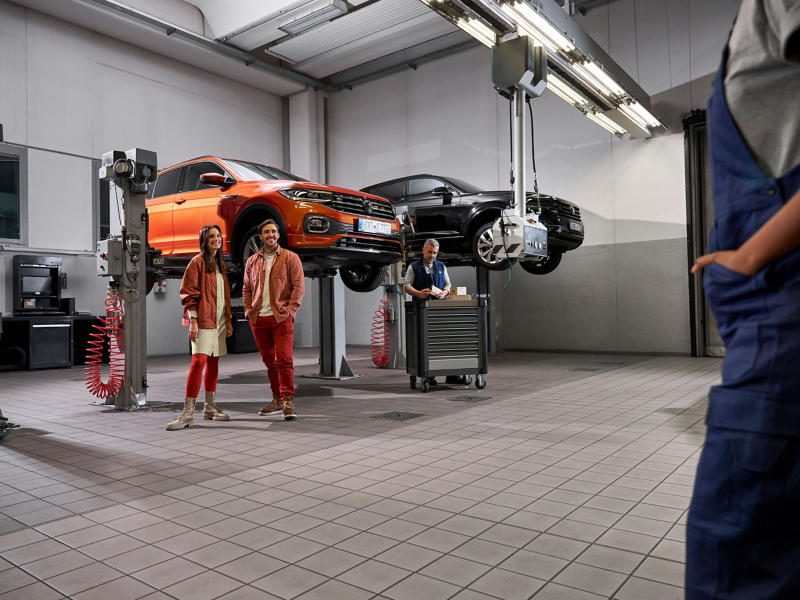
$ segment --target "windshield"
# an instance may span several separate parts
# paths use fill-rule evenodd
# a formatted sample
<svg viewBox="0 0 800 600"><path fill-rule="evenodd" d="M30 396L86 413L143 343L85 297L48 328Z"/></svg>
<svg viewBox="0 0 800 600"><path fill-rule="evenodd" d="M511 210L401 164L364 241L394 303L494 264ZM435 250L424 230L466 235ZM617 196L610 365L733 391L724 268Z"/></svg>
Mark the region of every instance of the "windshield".
<svg viewBox="0 0 800 600"><path fill-rule="evenodd" d="M240 177L244 181L277 180L283 180L304 182L308 180L282 170L260 164L226 159L225 161Z"/></svg>
<svg viewBox="0 0 800 600"><path fill-rule="evenodd" d="M473 185L462 180L450 177L443 177L445 180L463 192L470 194L476 194L485 191Z"/></svg>

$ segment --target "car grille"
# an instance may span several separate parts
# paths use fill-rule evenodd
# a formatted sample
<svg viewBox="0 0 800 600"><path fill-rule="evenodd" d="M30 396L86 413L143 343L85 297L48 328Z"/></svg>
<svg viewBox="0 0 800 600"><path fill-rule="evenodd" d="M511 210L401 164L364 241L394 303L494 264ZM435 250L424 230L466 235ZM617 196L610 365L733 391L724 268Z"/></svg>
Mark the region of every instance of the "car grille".
<svg viewBox="0 0 800 600"><path fill-rule="evenodd" d="M365 198L359 196L334 193L332 201L324 203L330 208L337 211L372 218L390 220L395 220L395 215L394 210L390 204L386 202Z"/></svg>
<svg viewBox="0 0 800 600"><path fill-rule="evenodd" d="M558 216L580 221L581 217L580 209L576 206L568 204L552 198L546 198L542 197L540 200L543 209L548 209L556 212ZM532 209L536 207L536 203L535 199L528 199L528 206L532 208Z"/></svg>
<svg viewBox="0 0 800 600"><path fill-rule="evenodd" d="M356 237L342 237L332 245L336 247L359 249L372 250L383 252L401 253L401 248L400 243L386 240L380 240Z"/></svg>

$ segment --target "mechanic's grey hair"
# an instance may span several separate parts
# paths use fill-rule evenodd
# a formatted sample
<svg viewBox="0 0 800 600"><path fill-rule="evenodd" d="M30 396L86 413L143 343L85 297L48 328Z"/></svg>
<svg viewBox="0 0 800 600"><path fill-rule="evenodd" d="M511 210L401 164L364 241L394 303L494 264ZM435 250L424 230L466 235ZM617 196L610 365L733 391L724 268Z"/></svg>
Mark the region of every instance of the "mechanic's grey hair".
<svg viewBox="0 0 800 600"><path fill-rule="evenodd" d="M429 246L439 247L440 245L438 241L436 239L432 238L428 238L424 243L423 245L423 249Z"/></svg>

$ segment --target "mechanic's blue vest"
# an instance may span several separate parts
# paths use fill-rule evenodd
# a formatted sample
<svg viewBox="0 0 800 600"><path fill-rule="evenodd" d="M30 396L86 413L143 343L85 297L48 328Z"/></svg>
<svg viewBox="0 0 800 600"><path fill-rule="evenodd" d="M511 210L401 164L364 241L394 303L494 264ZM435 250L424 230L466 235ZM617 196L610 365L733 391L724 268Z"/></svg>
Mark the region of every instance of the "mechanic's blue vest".
<svg viewBox="0 0 800 600"><path fill-rule="evenodd" d="M722 384L711 389L707 423L712 426L774 434L800 436L800 250L796 250L766 267L753 277L740 274L715 263L705 269L704 289L727 350L722 373ZM800 188L800 164L782 177L775 179L764 176L735 125L727 104L723 86L728 56L727 46L708 107L710 156L712 169L715 220L710 236L708 252L737 249L776 213ZM772 125L777 128L783 126L777 121Z"/></svg>
<svg viewBox="0 0 800 600"><path fill-rule="evenodd" d="M433 268L431 274L427 273L423 264L422 260L418 260L411 263L409 267L414 271L414 282L413 287L418 290L422 290L434 286L440 289L444 289L445 283L445 267L443 263L434 259ZM421 301L422 299L415 297L414 300ZM429 295L428 299L432 298Z"/></svg>

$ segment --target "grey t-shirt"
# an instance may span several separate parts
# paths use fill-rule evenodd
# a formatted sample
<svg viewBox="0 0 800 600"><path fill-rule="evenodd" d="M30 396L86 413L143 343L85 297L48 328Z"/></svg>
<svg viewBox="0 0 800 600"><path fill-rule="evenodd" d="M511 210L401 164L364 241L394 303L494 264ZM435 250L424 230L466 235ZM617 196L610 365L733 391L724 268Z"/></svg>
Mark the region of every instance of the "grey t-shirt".
<svg viewBox="0 0 800 600"><path fill-rule="evenodd" d="M787 58L787 46L791 37L800 27L800 0L743 0L729 43L730 50L724 87L729 109L740 132L765 176L779 178L800 163L800 111L797 106L800 95L800 65Z"/></svg>

